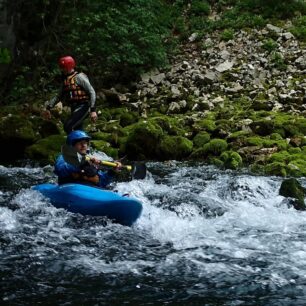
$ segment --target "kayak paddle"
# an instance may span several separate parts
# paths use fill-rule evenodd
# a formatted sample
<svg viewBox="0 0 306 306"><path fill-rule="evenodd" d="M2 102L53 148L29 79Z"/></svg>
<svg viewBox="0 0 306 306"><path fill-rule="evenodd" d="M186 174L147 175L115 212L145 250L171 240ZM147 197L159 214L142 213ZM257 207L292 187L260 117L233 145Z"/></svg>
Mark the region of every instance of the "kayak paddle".
<svg viewBox="0 0 306 306"><path fill-rule="evenodd" d="M64 144L61 149L63 157L66 162L71 164L77 167L87 161L90 161L91 158L88 156L84 156L78 153L75 148L69 145L65 144ZM135 179L144 179L146 176L146 165L143 163L136 163L132 166L133 165L122 165L122 169L123 168L131 172L132 177ZM111 167L117 167L117 163L116 162L106 161L100 160L100 165Z"/></svg>

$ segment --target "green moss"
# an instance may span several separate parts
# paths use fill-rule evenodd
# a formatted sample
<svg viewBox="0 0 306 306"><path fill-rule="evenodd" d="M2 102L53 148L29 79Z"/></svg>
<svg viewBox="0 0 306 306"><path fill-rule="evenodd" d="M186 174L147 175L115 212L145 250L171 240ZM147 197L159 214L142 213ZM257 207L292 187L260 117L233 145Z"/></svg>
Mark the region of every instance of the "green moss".
<svg viewBox="0 0 306 306"><path fill-rule="evenodd" d="M190 158L193 159L199 160L204 159L207 157L207 153L206 150L203 149L203 146L202 148L194 149L195 150L191 153Z"/></svg>
<svg viewBox="0 0 306 306"><path fill-rule="evenodd" d="M212 120L208 119L204 119L195 123L194 126L195 130L202 131L213 132L216 128L215 122Z"/></svg>
<svg viewBox="0 0 306 306"><path fill-rule="evenodd" d="M267 138L255 136L251 137L247 137L245 141L246 145L251 146L265 147L266 148L276 147L281 150L284 150L288 148L288 145L286 140L275 140Z"/></svg>
<svg viewBox="0 0 306 306"><path fill-rule="evenodd" d="M111 147L110 143L107 142L102 140L92 140L91 143L92 148L93 148L99 151L103 152L109 156L110 156L115 159L118 159L118 152L119 150L112 147Z"/></svg>
<svg viewBox="0 0 306 306"><path fill-rule="evenodd" d="M133 126L128 136L126 144L126 153L132 160L137 158L142 159L145 157L148 158L156 158L158 152L157 152L159 145L161 139L163 135L163 131L158 124L146 121L137 123Z"/></svg>
<svg viewBox="0 0 306 306"><path fill-rule="evenodd" d="M257 136L253 136L251 137L247 137L245 141L247 146L254 146L263 147L263 139Z"/></svg>
<svg viewBox="0 0 306 306"><path fill-rule="evenodd" d="M219 168L223 168L224 166L224 162L218 158L214 157L210 157L212 158L209 158L209 163L214 165L218 167Z"/></svg>
<svg viewBox="0 0 306 306"><path fill-rule="evenodd" d="M111 133L101 132L97 132L95 133L94 133L91 135L93 140L102 140L110 142L111 138Z"/></svg>
<svg viewBox="0 0 306 306"><path fill-rule="evenodd" d="M302 152L301 148L297 147L293 147L295 148L289 148L288 151L290 154L297 154Z"/></svg>
<svg viewBox="0 0 306 306"><path fill-rule="evenodd" d="M26 148L25 153L28 158L41 161L43 163L54 163L55 158L59 155L61 150L61 146L65 143L66 137L62 135L53 135L46 138L42 139L38 141L34 144Z"/></svg>
<svg viewBox="0 0 306 306"><path fill-rule="evenodd" d="M184 137L187 131L181 126L184 124L184 120L181 120L179 116L174 117L166 116L160 116L158 117L150 118L148 121L156 125L156 124L162 128L163 132L164 132L170 135L177 136L182 136Z"/></svg>
<svg viewBox="0 0 306 306"><path fill-rule="evenodd" d="M273 133L270 135L270 139L273 140L281 140L284 138L278 133Z"/></svg>
<svg viewBox="0 0 306 306"><path fill-rule="evenodd" d="M255 164L251 164L250 167L251 172L259 174L264 174L264 165L257 163L253 163Z"/></svg>
<svg viewBox="0 0 306 306"><path fill-rule="evenodd" d="M269 158L269 162L279 162L288 163L291 159L291 154L289 152L285 151L282 151L275 153Z"/></svg>
<svg viewBox="0 0 306 306"><path fill-rule="evenodd" d="M242 165L242 158L239 154L239 153L231 151L225 151L227 152L223 152L220 157L223 162L225 167L231 169L237 169L241 167Z"/></svg>
<svg viewBox="0 0 306 306"><path fill-rule="evenodd" d="M239 138L245 138L245 136L247 136L251 133L248 131L241 130L234 132L229 135L227 139L231 141L233 141Z"/></svg>
<svg viewBox="0 0 306 306"><path fill-rule="evenodd" d="M305 158L297 158L290 161L290 163L288 165L288 169L289 169L288 173L292 176L300 177L301 176L306 176L306 162Z"/></svg>
<svg viewBox="0 0 306 306"><path fill-rule="evenodd" d="M103 109L98 111L99 121L108 121L112 119L111 113L110 112L107 108L103 108Z"/></svg>
<svg viewBox="0 0 306 306"><path fill-rule="evenodd" d="M196 148L203 147L203 145L209 142L210 140L210 134L204 131L198 133L197 134L193 139L193 143Z"/></svg>
<svg viewBox="0 0 306 306"><path fill-rule="evenodd" d="M10 140L14 139L16 141L21 141L29 143L31 143L38 139L38 132L37 135L32 124L28 119L29 118L17 115L7 115L6 117L2 117L0 121L0 137L1 139Z"/></svg>
<svg viewBox="0 0 306 306"><path fill-rule="evenodd" d="M272 134L274 131L274 123L272 120L268 120L264 119L265 120L259 120L255 121L249 125L254 133L259 135L262 136L266 136Z"/></svg>
<svg viewBox="0 0 306 306"><path fill-rule="evenodd" d="M305 210L306 208L304 200L306 194L305 190L302 186L296 179L292 178L283 181L280 188L279 193L281 196L293 198L296 200L291 202L296 209L301 210Z"/></svg>
<svg viewBox="0 0 306 306"><path fill-rule="evenodd" d="M191 141L186 138L179 136L166 136L162 138L159 149L160 149L160 154L159 152L160 159L164 160L173 159L180 160L185 157L189 156L192 151L193 145L192 141Z"/></svg>
<svg viewBox="0 0 306 306"><path fill-rule="evenodd" d="M138 120L138 118L136 114L131 112L126 112L122 114L120 118L120 125L123 127L130 125L137 122Z"/></svg>
<svg viewBox="0 0 306 306"><path fill-rule="evenodd" d="M100 122L96 124L96 128L100 131L105 132L103 133L108 133L117 132L122 136L124 135L124 131L121 126L118 120L113 120L115 121L104 122Z"/></svg>
<svg viewBox="0 0 306 306"><path fill-rule="evenodd" d="M279 176L285 177L287 175L286 166L284 163L280 162L274 162L269 164L268 164L264 166L264 170L265 174Z"/></svg>
<svg viewBox="0 0 306 306"><path fill-rule="evenodd" d="M204 152L208 155L213 155L218 156L227 149L228 145L226 141L222 139L213 139L208 143L204 144L203 148Z"/></svg>

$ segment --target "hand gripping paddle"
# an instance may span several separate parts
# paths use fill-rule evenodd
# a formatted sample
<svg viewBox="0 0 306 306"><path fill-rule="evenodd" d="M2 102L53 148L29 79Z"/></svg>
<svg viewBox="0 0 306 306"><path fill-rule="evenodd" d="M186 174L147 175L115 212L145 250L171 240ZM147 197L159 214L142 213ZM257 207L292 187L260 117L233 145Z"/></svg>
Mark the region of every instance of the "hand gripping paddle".
<svg viewBox="0 0 306 306"><path fill-rule="evenodd" d="M64 159L67 163L71 164L77 167L81 165L85 162L90 160L90 156L84 156L80 154L76 151L74 147L64 144L62 147L61 151ZM122 168L127 170L130 171L133 179L144 179L146 176L146 165L143 163L135 163L132 165L123 165ZM100 160L100 165L111 167L117 167L117 163L116 162L106 161Z"/></svg>

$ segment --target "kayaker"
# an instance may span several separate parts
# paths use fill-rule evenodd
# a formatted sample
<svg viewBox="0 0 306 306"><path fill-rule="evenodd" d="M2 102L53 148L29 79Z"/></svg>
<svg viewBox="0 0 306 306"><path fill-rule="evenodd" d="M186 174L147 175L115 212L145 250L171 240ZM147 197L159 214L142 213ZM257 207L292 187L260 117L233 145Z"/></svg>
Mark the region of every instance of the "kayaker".
<svg viewBox="0 0 306 306"><path fill-rule="evenodd" d="M58 183L60 184L76 182L94 185L104 188L108 186L112 180L115 173L119 171L122 166L120 162L116 162L118 166L114 168L105 172L98 169L98 166L100 162L97 158L92 158L88 161L84 162L80 162L80 166L76 166L66 162L62 154L57 159L55 163L55 168L54 172L58 177ZM77 153L85 157L88 151L89 147L90 136L85 132L81 130L77 130L71 132L67 137L66 143L70 146L74 147Z"/></svg>
<svg viewBox="0 0 306 306"><path fill-rule="evenodd" d="M57 95L45 104L46 109L43 113L44 118L51 119L51 114L50 109L54 107L60 101L69 106L71 110L71 114L64 124L64 129L67 135L74 130L83 130L83 122L89 114L91 119L94 123L98 118L95 107L96 98L96 94L94 89L89 81L88 77L84 73L75 71L76 62L71 56L64 56L59 59L58 63L62 73L62 77L63 81Z"/></svg>

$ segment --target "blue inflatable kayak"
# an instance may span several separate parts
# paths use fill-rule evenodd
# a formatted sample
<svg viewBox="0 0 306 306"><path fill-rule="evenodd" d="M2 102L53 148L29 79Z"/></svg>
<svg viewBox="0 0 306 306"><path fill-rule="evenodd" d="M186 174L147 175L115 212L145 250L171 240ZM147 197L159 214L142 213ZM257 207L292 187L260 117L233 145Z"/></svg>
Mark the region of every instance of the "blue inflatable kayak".
<svg viewBox="0 0 306 306"><path fill-rule="evenodd" d="M124 196L114 192L86 185L72 183L60 185L54 184L42 184L34 186L33 189L38 191L48 198L55 207L67 209L68 211L84 215L101 216L105 216L117 223L129 226L133 224L140 216L142 209L142 204L137 199Z"/></svg>

